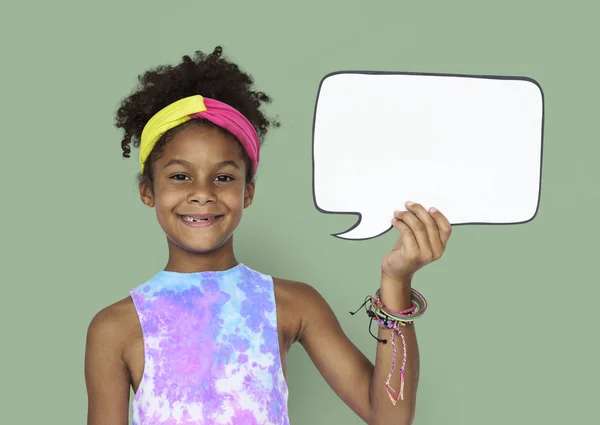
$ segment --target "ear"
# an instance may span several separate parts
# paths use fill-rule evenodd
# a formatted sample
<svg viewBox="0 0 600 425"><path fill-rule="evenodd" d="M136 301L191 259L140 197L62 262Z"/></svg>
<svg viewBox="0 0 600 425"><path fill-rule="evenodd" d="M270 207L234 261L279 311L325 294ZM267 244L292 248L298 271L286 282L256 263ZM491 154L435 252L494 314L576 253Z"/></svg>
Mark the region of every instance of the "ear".
<svg viewBox="0 0 600 425"><path fill-rule="evenodd" d="M248 208L252 203L254 197L255 189L255 181L253 178L252 181L246 184L246 188L244 198L244 208Z"/></svg>
<svg viewBox="0 0 600 425"><path fill-rule="evenodd" d="M144 204L152 208L155 206L153 193L151 188L148 182L142 182L139 184L139 188L141 200Z"/></svg>

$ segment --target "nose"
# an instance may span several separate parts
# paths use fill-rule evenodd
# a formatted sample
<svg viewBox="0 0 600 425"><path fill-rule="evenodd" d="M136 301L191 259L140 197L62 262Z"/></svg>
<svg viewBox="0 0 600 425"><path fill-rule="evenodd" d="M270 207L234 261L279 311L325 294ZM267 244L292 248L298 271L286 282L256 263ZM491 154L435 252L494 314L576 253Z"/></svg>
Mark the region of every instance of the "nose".
<svg viewBox="0 0 600 425"><path fill-rule="evenodd" d="M211 182L203 182L198 179L194 183L190 188L189 193L186 200L190 203L197 203L203 205L209 203L214 203L216 200L216 196L214 191L214 187Z"/></svg>

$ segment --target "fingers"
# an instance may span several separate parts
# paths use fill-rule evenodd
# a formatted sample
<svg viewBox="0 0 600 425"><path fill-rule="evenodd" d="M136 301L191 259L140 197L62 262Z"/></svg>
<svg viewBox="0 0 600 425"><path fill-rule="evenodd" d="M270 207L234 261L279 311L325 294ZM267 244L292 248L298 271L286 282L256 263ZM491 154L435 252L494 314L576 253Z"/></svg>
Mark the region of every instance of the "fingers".
<svg viewBox="0 0 600 425"><path fill-rule="evenodd" d="M426 219L421 220L417 217L415 213L409 210L409 211L396 212L394 217L397 217L409 227L414 235L420 250L424 251L425 254L430 254L431 250L427 227ZM431 218L431 222L435 223ZM431 226L431 223L428 224Z"/></svg>
<svg viewBox="0 0 600 425"><path fill-rule="evenodd" d="M438 230L438 234L442 245L444 249L445 249L452 232L452 226L448 219L439 211L432 207L429 211L434 220L436 221Z"/></svg>
<svg viewBox="0 0 600 425"><path fill-rule="evenodd" d="M411 252L419 252L419 247L415 237L414 233L408 225L399 219L395 218L392 221L392 225L398 230L401 236L401 240L403 245Z"/></svg>
<svg viewBox="0 0 600 425"><path fill-rule="evenodd" d="M422 205L414 203L407 203L408 211L395 212L395 217L406 225L412 232L420 250L423 261L428 262L439 259L443 253L451 232L451 226L449 222L443 214L435 209L426 210Z"/></svg>

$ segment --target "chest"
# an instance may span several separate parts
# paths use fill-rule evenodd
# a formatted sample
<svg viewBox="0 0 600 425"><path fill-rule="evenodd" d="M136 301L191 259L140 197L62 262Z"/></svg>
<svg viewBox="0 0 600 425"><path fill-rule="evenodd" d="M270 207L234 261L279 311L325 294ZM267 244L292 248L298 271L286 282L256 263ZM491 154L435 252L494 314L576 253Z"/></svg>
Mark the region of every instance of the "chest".
<svg viewBox="0 0 600 425"><path fill-rule="evenodd" d="M191 363L191 368L202 368L214 363L208 362L209 357L220 356L224 350L240 349L233 344L217 343L214 330L219 329L217 325L199 329L192 320L188 321L188 327L186 327L186 315L180 315L177 319L177 326L184 326L178 330L177 337L182 345L178 345L173 352L165 354L178 358L195 355L196 361ZM278 358L285 378L287 378L287 372L286 363L289 350L298 337L302 324L302 317L296 303L285 288L275 283L274 297L275 301L275 312L272 317L276 319L275 327L276 331L270 335L277 337L277 349L273 352ZM153 351L152 342L145 341L139 314L136 310L133 300L131 300L130 313L124 329L127 333L126 342L123 348L123 357L128 367L132 389L136 392L140 386L149 357ZM202 338L203 343L189 349L194 353L182 351L181 346L186 346L185 340L192 340ZM211 312L209 308L206 314L203 318L210 321ZM220 323L219 326L231 326L235 323ZM212 351L208 348L211 344L215 345ZM270 346L275 341L270 340ZM145 323L146 327L152 326Z"/></svg>

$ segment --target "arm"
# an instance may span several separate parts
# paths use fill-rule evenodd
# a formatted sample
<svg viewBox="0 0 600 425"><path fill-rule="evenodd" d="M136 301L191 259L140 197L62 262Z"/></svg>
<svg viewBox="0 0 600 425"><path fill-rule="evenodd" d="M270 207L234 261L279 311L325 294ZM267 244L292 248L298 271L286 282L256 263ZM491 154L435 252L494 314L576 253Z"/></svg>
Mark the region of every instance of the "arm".
<svg viewBox="0 0 600 425"><path fill-rule="evenodd" d="M99 312L92 320L88 328L85 357L85 376L88 398L88 425L128 425L130 387L128 370L122 356L122 339L119 332L120 322L110 307Z"/></svg>
<svg viewBox="0 0 600 425"><path fill-rule="evenodd" d="M416 399L420 368L420 359L415 328L415 324L402 328L402 333L406 347L406 363L404 367L404 398L398 401L395 407L391 402L385 387L391 368L393 353L393 348L390 340L392 331L385 329L379 329L378 338L387 340L386 344L377 343L376 360L376 365L370 389L372 409L376 412L377 420L373 423L382 424L413 424L416 407ZM411 307L411 289L410 282L399 282L382 273L381 284L381 300L389 309L399 311ZM403 352L402 340L397 334L395 338L396 348L396 357L394 370L390 383L391 388L398 393L400 389L400 379L398 371L402 364Z"/></svg>
<svg viewBox="0 0 600 425"><path fill-rule="evenodd" d="M366 423L370 425L380 424L399 425L411 424L414 416L419 366L417 342L413 325L403 329L407 347L407 361L405 367L405 380L404 399L393 405L387 395L385 384L391 367L392 347L389 341L391 332L387 330L379 330L378 338L389 340L387 344L376 343L376 358L375 365L355 346L345 334L329 305L317 291L311 287L305 286L303 300L306 305L306 323L299 341L325 380L335 393ZM397 357L395 373L390 383L393 389L399 389L399 381L397 372L402 353L401 342L397 341ZM356 325L366 330L369 318L365 315L355 318L361 322ZM404 293L399 294L398 298L407 297L410 307L410 288ZM387 283L382 277L382 287ZM382 289L382 298L385 302L384 294Z"/></svg>
<svg viewBox="0 0 600 425"><path fill-rule="evenodd" d="M380 329L377 337L388 340L387 344L376 343L376 360L374 366L343 333L338 321L327 303L313 288L307 288L303 297L305 305L305 324L301 333L300 341L321 374L337 395L360 417L368 424L411 425L414 419L420 366L415 324L401 329L406 342L407 358L405 366L404 398L394 405L389 398L385 386L391 366L392 356L391 331ZM450 224L440 212L430 214L418 204L405 212L396 214L393 224L401 234L401 238L382 262L382 271L380 285L382 302L391 310L403 310L411 307L411 284L414 273L426 264L441 257L450 234ZM399 391L400 381L398 370L401 365L403 354L401 339L396 335L397 350L396 363L390 384L394 390ZM363 318L366 330L369 318L365 314Z"/></svg>

